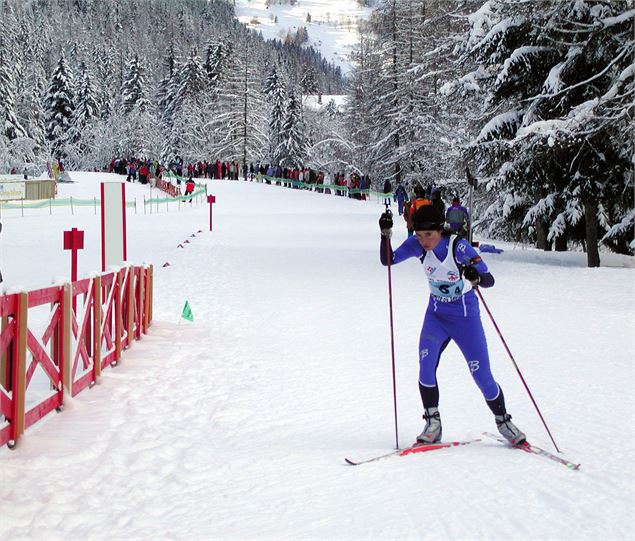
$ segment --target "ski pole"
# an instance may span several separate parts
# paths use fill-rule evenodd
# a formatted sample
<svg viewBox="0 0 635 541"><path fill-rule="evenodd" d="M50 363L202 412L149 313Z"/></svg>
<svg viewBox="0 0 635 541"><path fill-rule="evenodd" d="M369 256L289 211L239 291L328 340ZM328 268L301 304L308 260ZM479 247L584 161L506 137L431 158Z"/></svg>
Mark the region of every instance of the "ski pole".
<svg viewBox="0 0 635 541"><path fill-rule="evenodd" d="M399 449L398 436L397 406L396 389L395 353L394 350L394 330L393 319L392 296L391 269L391 250L390 237L387 237L386 248L387 261L388 279L389 305L390 323L391 354L392 362L392 384L393 392L394 414L395 435L396 449ZM386 212L391 213L392 214L388 207L388 203L386 203Z"/></svg>
<svg viewBox="0 0 635 541"><path fill-rule="evenodd" d="M498 334L526 390L543 424L557 452L561 452L557 445L531 392L509 348L499 328L480 291L480 288L476 287L476 291Z"/></svg>

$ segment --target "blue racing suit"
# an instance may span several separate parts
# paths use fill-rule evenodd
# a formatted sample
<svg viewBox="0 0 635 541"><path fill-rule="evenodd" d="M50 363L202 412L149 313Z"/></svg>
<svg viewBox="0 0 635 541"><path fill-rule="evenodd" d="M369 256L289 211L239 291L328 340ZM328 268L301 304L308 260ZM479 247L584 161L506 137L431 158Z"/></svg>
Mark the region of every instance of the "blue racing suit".
<svg viewBox="0 0 635 541"><path fill-rule="evenodd" d="M491 372L487 345L480 315L478 299L470 282L463 277L464 268L472 266L479 274L479 287L491 287L495 282L486 265L468 241L455 235L444 234L436 247L429 253L424 250L415 236L407 238L393 253L391 264L397 264L409 258L416 257L421 260L428 279L431 293L420 336L419 347L419 381L422 398L425 408L438 406L438 391L436 373L441 354L451 339L455 342L463 354L475 382L494 413L505 410L502 392ZM383 264L387 265L387 239L383 235L379 254Z"/></svg>

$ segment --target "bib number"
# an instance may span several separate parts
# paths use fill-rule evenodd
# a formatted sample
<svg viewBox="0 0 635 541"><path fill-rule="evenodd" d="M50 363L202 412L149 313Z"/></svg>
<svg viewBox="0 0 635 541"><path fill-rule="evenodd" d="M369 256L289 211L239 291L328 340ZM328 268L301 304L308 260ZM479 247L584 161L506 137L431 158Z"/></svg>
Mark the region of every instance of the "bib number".
<svg viewBox="0 0 635 541"><path fill-rule="evenodd" d="M458 282L453 282L433 280L429 280L429 283L431 294L436 297L445 302L450 302L459 299L463 292L463 281L461 278Z"/></svg>

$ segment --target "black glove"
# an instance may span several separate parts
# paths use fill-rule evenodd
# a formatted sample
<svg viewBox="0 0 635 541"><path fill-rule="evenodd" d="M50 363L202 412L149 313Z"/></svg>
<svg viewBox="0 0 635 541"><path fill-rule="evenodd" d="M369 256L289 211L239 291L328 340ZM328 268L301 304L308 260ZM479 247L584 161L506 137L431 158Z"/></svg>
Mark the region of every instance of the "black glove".
<svg viewBox="0 0 635 541"><path fill-rule="evenodd" d="M467 280L471 282L473 286L477 286L480 281L480 276L477 270L472 266L468 266L464 268L463 275Z"/></svg>
<svg viewBox="0 0 635 541"><path fill-rule="evenodd" d="M383 236L391 237L391 231L393 226L393 222L392 213L390 210L386 210L381 216L379 220L379 225Z"/></svg>
<svg viewBox="0 0 635 541"><path fill-rule="evenodd" d="M390 210L386 210L381 216L379 220L379 223L380 229L384 230L385 229L389 229L393 227L393 222L392 213Z"/></svg>

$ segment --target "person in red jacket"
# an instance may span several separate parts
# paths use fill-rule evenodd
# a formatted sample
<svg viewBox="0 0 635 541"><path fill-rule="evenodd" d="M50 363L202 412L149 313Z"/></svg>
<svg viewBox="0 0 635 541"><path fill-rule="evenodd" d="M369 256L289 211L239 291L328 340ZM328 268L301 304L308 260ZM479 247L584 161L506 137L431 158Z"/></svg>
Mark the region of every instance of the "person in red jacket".
<svg viewBox="0 0 635 541"><path fill-rule="evenodd" d="M185 190L185 196L189 195L193 193L195 188L195 183L192 177L189 177L186 183ZM189 202L191 203L192 202L192 198L190 198Z"/></svg>
<svg viewBox="0 0 635 541"><path fill-rule="evenodd" d="M138 168L139 182L142 184L147 184L148 182L149 169L146 163L144 163Z"/></svg>

